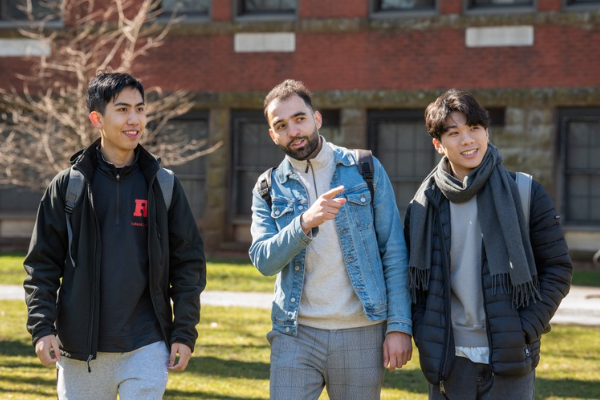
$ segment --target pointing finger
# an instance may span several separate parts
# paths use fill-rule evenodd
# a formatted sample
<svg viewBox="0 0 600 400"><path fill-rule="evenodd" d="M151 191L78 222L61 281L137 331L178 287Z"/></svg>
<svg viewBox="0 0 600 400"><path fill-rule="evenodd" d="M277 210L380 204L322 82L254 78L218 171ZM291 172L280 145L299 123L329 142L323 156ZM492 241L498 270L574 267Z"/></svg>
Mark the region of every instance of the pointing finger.
<svg viewBox="0 0 600 400"><path fill-rule="evenodd" d="M337 187L336 187L321 195L322 198L329 199L333 199L336 195L340 193L344 190L344 186L342 185Z"/></svg>

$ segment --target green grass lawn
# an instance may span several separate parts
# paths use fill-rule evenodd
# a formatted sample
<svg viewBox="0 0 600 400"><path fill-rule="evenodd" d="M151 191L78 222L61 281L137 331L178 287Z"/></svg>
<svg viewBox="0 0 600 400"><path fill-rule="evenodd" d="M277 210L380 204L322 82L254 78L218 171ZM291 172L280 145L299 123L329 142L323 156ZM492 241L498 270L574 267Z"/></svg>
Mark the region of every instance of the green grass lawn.
<svg viewBox="0 0 600 400"><path fill-rule="evenodd" d="M195 352L186 371L182 373L171 373L165 399L175 400L186 399L191 400L204 399L227 400L268 399L269 357L269 347L265 337L270 328L269 310L204 306L199 330L200 334ZM549 334L544 337L542 348L542 360L537 370L536 399L556 400L561 399L598 399L600 392L600 332L598 328L566 326L555 326ZM55 399L55 370L50 367L43 367L36 358L27 333L24 328L26 309L22 301L0 301L0 399ZM420 371L416 349L412 360L402 370L386 374L382 399L427 399L427 385ZM320 399L329 399L325 392Z"/></svg>
<svg viewBox="0 0 600 400"><path fill-rule="evenodd" d="M246 260L233 260L220 259L207 261L207 286L206 290L272 292L275 280L275 276L267 277L259 273L257 269ZM26 275L23 265L24 253L0 253L0 284L13 285L22 285L24 279Z"/></svg>
<svg viewBox="0 0 600 400"><path fill-rule="evenodd" d="M275 280L275 276L267 277L259 273L257 269L246 260L238 260L216 259L214 260L209 260L207 264L207 286L206 290L272 292ZM0 253L0 284L8 284L21 285L25 276L25 272L22 265L24 256L26 256L22 253ZM600 287L600 271L575 271L573 279L573 285L596 286Z"/></svg>

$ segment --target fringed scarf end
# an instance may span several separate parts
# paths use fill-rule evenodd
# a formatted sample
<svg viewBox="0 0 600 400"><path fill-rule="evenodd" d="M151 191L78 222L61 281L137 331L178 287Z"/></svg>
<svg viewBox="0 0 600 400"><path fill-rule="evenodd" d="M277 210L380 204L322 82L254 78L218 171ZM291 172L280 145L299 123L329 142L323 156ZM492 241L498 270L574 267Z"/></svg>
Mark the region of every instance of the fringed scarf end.
<svg viewBox="0 0 600 400"><path fill-rule="evenodd" d="M530 302L536 303L537 300L541 300L541 296L539 292L539 287L536 275L531 282L526 282L520 285L514 286L513 295L513 303L516 308L520 308L528 306Z"/></svg>
<svg viewBox="0 0 600 400"><path fill-rule="evenodd" d="M430 269L420 269L416 267L409 267L409 286L411 294L411 299L413 303L417 303L417 291L424 291L428 290L428 286L430 277Z"/></svg>

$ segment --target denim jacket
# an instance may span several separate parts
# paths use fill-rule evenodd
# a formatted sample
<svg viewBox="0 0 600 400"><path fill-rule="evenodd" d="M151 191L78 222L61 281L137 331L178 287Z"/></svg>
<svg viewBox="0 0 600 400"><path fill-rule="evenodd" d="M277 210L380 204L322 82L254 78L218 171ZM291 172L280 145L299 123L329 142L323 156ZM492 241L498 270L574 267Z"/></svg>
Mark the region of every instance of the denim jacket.
<svg viewBox="0 0 600 400"><path fill-rule="evenodd" d="M374 158L374 188L375 198L371 200L371 195L366 182L358 170L353 154L350 150L327 143L333 148L336 167L330 187L344 186L344 190L338 195L347 199L335 219L336 226L347 271L354 290L362 304L366 316L371 321L387 320L387 332L398 331L412 334L411 301L407 287L408 271L408 254L399 214L390 180L379 161ZM305 250L312 240L318 240L318 228L313 229L310 236L305 234L300 225L300 215L310 207L308 192L286 159L272 173L272 209L254 187L253 191L252 220L251 232L253 240L249 252L252 262L263 275L269 276L277 274L272 312L273 329L283 333L296 335L299 303L302 293L305 269Z"/></svg>

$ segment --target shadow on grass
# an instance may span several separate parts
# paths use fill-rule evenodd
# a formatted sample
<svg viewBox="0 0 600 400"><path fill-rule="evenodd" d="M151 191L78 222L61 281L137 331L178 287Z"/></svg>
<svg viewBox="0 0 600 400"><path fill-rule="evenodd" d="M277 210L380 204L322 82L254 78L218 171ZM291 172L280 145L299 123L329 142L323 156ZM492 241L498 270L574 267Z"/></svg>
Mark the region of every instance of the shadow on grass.
<svg viewBox="0 0 600 400"><path fill-rule="evenodd" d="M29 341L25 343L25 342L17 340L0 340L0 356L35 356L34 348Z"/></svg>
<svg viewBox="0 0 600 400"><path fill-rule="evenodd" d="M269 380L270 371L270 367L269 363L232 360L221 359L216 357L200 357L191 359L186 371L191 373L209 376L215 376L231 378Z"/></svg>
<svg viewBox="0 0 600 400"><path fill-rule="evenodd" d="M248 397L241 397L226 395L220 395L213 393L201 392L188 392L177 390L172 390L168 389L165 393L164 399L200 399L223 400L248 400Z"/></svg>
<svg viewBox="0 0 600 400"><path fill-rule="evenodd" d="M557 398L570 398L593 399L600 399L600 383L597 381L587 381L571 379L554 379L540 378L536 377L536 382L535 386L536 398L540 399L544 399L552 397Z"/></svg>
<svg viewBox="0 0 600 400"><path fill-rule="evenodd" d="M423 374L420 369L403 369L397 370L393 373L386 371L384 381L384 388L390 388L408 391L413 393L426 394L428 393L428 384Z"/></svg>
<svg viewBox="0 0 600 400"><path fill-rule="evenodd" d="M56 373L50 370L48 376L53 377L47 379L38 377L34 378L30 378L18 376L0 377L0 393L9 393L30 394L34 395L47 396L49 392L54 394L56 390ZM19 383L22 387L15 388ZM20 397L14 397L18 399Z"/></svg>

